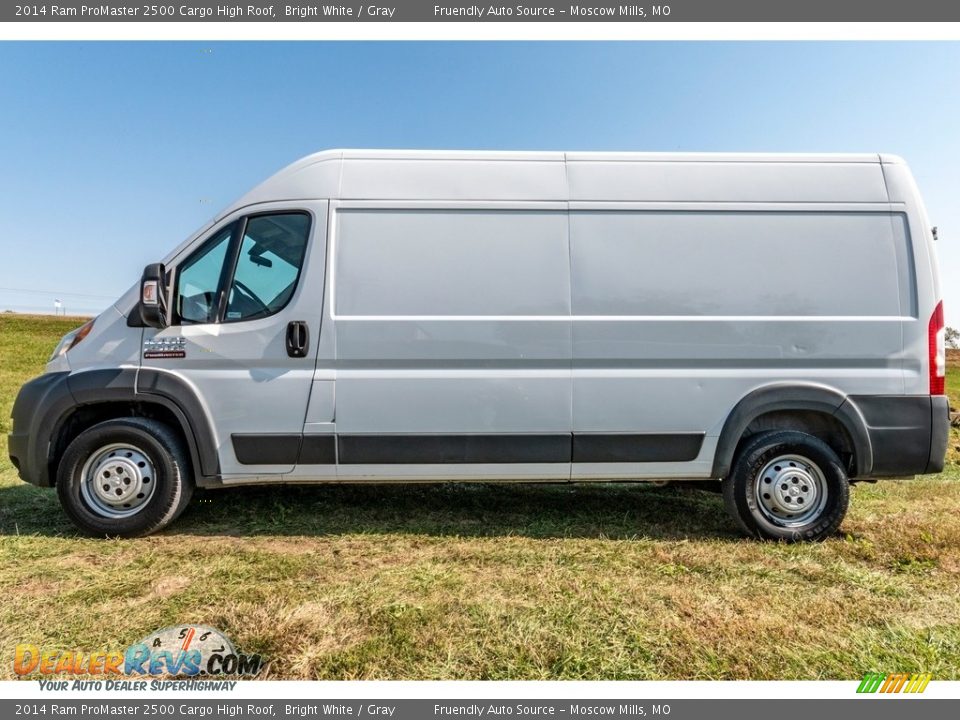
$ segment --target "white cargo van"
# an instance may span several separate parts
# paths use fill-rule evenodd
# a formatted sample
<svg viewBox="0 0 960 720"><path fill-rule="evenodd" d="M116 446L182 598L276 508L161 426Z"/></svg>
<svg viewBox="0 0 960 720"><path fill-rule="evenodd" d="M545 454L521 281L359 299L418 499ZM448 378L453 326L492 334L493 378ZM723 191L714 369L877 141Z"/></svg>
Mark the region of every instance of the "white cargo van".
<svg viewBox="0 0 960 720"><path fill-rule="evenodd" d="M42 376L24 386L16 402L9 454L24 480L56 488L65 510L78 526L91 533L132 537L159 530L181 513L195 487L316 482L721 480L727 506L745 532L764 539L822 539L838 529L847 507L850 481L941 471L948 435L942 308L932 230L905 162L889 155L758 155L335 151L306 156L256 187L161 262L147 267L141 282L104 313L63 339Z"/></svg>

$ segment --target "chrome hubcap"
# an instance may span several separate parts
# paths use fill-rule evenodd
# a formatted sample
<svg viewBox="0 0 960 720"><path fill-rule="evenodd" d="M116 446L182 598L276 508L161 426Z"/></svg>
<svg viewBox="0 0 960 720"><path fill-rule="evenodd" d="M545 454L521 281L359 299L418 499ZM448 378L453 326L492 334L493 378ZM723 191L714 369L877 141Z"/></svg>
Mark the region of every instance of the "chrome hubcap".
<svg viewBox="0 0 960 720"><path fill-rule="evenodd" d="M796 455L782 455L767 463L758 475L756 485L756 499L759 510L768 521L784 527L791 527L805 524L822 512L827 500L826 482L823 474L819 467L806 458Z"/></svg>
<svg viewBox="0 0 960 720"><path fill-rule="evenodd" d="M129 517L139 512L152 496L156 485L155 470L153 463L143 451L132 445L120 443L106 446L93 453L83 466L82 474L81 493L88 507L102 517L117 518Z"/></svg>

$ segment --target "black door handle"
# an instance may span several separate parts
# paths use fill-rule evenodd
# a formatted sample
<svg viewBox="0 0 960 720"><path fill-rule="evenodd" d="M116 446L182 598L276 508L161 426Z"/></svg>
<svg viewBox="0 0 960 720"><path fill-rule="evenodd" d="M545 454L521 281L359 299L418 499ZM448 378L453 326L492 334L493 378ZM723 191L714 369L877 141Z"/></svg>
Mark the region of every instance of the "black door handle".
<svg viewBox="0 0 960 720"><path fill-rule="evenodd" d="M306 357L309 349L309 329L307 323L303 321L292 321L287 325L286 342L286 348L289 356L295 358L301 358Z"/></svg>

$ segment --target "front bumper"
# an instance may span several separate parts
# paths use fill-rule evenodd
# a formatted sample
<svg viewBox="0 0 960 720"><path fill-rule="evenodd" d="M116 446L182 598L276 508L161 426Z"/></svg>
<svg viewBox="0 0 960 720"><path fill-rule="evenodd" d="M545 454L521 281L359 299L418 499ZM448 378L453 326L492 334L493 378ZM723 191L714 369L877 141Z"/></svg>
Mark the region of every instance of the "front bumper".
<svg viewBox="0 0 960 720"><path fill-rule="evenodd" d="M56 372L42 375L22 385L13 407L13 430L8 436L8 453L11 461L24 481L43 487L51 486L54 482L49 467L49 446L57 422L75 403L67 381L69 372Z"/></svg>

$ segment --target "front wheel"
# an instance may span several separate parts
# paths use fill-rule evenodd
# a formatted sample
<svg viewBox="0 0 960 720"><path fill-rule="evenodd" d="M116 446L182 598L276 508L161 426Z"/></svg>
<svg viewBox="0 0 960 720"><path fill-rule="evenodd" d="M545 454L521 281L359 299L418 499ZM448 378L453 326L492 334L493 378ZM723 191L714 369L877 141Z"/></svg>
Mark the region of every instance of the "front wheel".
<svg viewBox="0 0 960 720"><path fill-rule="evenodd" d="M725 506L746 533L759 538L792 542L824 540L838 529L846 513L849 501L849 480L838 455L825 443L812 435L796 431L769 431L749 439L734 461L730 474L722 483Z"/></svg>
<svg viewBox="0 0 960 720"><path fill-rule="evenodd" d="M165 424L145 418L124 418L100 423L84 431L70 443L61 460L57 477L57 492L64 510L74 523L87 533L100 536L133 537L146 535L165 527L181 513L189 501L193 489L188 456L179 437Z"/></svg>

